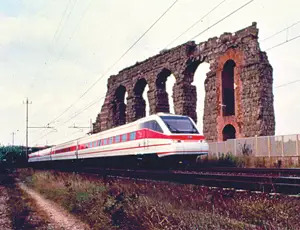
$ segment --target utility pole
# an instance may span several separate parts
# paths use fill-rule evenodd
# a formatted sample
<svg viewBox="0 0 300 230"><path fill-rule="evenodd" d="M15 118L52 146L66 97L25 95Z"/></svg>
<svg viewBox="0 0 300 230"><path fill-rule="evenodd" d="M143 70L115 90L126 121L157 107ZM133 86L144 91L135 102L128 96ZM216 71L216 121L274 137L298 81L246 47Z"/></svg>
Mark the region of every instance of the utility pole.
<svg viewBox="0 0 300 230"><path fill-rule="evenodd" d="M12 132L11 135L12 133L12 146L14 146L14 136L17 134L15 133L19 131L20 130L16 130L16 132Z"/></svg>
<svg viewBox="0 0 300 230"><path fill-rule="evenodd" d="M26 157L28 157L28 105L33 103L31 102L29 102L28 98L26 98L26 102L24 103L23 101L23 104L26 104Z"/></svg>
<svg viewBox="0 0 300 230"><path fill-rule="evenodd" d="M15 132L12 132L12 146L14 146L14 138Z"/></svg>

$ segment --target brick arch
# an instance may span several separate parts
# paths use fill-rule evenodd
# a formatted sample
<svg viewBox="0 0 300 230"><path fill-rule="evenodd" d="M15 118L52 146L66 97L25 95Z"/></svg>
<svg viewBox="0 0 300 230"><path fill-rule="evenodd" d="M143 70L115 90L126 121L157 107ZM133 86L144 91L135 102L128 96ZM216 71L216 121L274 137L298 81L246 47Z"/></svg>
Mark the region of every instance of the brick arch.
<svg viewBox="0 0 300 230"><path fill-rule="evenodd" d="M157 71L153 78L152 83L150 86L150 89L148 93L148 98L152 98L153 99L149 101L150 105L150 113L152 114L160 112L164 112L169 113L170 109L168 94L166 88L166 82L168 78L172 75L175 77L176 81L178 81L178 76L175 75L170 69L171 68L166 68L164 67Z"/></svg>
<svg viewBox="0 0 300 230"><path fill-rule="evenodd" d="M218 140L222 141L223 139L224 141L223 131L225 127L229 125L234 127L235 131L235 138L239 138L242 137L240 133L241 133L241 131L239 125L238 126L237 122L233 121L229 121L227 122L222 124L221 126L221 130L220 130L221 132L219 134Z"/></svg>
<svg viewBox="0 0 300 230"><path fill-rule="evenodd" d="M127 121L129 122L134 121L140 118L145 117L146 113L146 103L144 98L143 97L143 93L147 84L148 84L145 78L141 77L142 78L137 79L137 81L132 83L132 88L130 91L130 95L128 99L127 110L128 110L127 115Z"/></svg>
<svg viewBox="0 0 300 230"><path fill-rule="evenodd" d="M243 84L241 76L242 71L245 64L245 56L243 50L230 48L219 57L218 62L218 66L216 72L217 105L217 110L218 114L217 119L217 126L218 140L223 140L223 135L222 133L224 124L230 124L234 126L236 131L236 136L239 137L244 136L241 134L241 130L243 111L243 106L242 102L241 93L243 89ZM233 78L234 90L234 105L233 112L228 115L227 110L223 107L226 106L223 98L225 93L223 86L223 73L225 65L230 61L234 62L235 67L234 68Z"/></svg>

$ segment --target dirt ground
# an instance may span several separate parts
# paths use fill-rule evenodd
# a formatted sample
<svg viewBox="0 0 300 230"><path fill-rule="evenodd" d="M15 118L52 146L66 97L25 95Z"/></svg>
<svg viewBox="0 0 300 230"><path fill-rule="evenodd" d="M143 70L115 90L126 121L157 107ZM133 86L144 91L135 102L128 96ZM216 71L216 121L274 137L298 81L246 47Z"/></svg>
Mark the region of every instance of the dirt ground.
<svg viewBox="0 0 300 230"><path fill-rule="evenodd" d="M77 219L69 213L64 210L53 202L49 201L44 198L39 194L26 186L25 185L21 183L17 185L24 191L34 200L37 205L37 209L40 211L44 212L47 216L49 221L53 224L55 228L59 229L76 230L86 230L91 229L85 224L84 224Z"/></svg>
<svg viewBox="0 0 300 230"><path fill-rule="evenodd" d="M10 211L8 206L8 202L9 198L7 193L7 189L4 186L0 185L0 225L2 230L8 230L13 229L12 226L12 224L10 216Z"/></svg>
<svg viewBox="0 0 300 230"><path fill-rule="evenodd" d="M0 173L0 229L3 230L35 229L42 230L86 230L91 229L87 225L82 223L73 216L54 203L44 198L40 195L27 187L25 185L14 180L13 176L7 173Z"/></svg>

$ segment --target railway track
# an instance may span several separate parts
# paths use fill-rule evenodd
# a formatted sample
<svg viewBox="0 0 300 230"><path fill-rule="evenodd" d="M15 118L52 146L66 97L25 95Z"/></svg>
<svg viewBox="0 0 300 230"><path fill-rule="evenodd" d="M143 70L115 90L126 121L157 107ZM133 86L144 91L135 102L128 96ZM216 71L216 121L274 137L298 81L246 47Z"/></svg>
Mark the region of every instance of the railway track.
<svg viewBox="0 0 300 230"><path fill-rule="evenodd" d="M212 168L197 172L183 171L165 171L143 170L121 169L110 169L86 168L80 171L82 172L102 176L119 177L165 181L187 184L203 185L213 187L231 188L270 193L279 193L293 195L300 195L300 177L295 175L300 175L300 170L298 171L286 169L248 169L230 168L230 170L224 170L227 168L220 168L220 170L214 169ZM288 175L284 177L282 174Z"/></svg>

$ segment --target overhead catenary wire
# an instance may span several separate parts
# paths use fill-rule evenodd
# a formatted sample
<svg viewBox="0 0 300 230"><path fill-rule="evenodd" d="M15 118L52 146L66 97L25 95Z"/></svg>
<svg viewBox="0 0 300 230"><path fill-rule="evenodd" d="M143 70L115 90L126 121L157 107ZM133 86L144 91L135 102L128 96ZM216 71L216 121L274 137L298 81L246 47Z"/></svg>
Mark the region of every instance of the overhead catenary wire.
<svg viewBox="0 0 300 230"><path fill-rule="evenodd" d="M193 28L205 18L214 11L227 0L223 0L220 2L215 6L208 12L203 16L195 22L179 35L174 39L166 45L164 49L168 49L166 48L168 47L176 41L185 34Z"/></svg>
<svg viewBox="0 0 300 230"><path fill-rule="evenodd" d="M290 28L291 28L300 23L300 20L298 21L287 27L286 27L283 29L277 32L276 32L273 34L259 41L262 42L263 42L270 39L283 32L289 29Z"/></svg>
<svg viewBox="0 0 300 230"><path fill-rule="evenodd" d="M75 101L63 111L60 115L55 118L50 122L48 123L50 124L54 122L62 116L68 111L82 98L102 79L124 56L144 37L161 19L178 1L179 0L175 0L163 13L140 37L117 59L94 83ZM197 37L206 31L213 27L219 23L232 15L254 1L255 0L251 0L246 3L229 14L227 15L223 18L207 28L207 29L196 35L194 38Z"/></svg>
<svg viewBox="0 0 300 230"><path fill-rule="evenodd" d="M52 120L49 124L53 123L68 111L83 97L103 78L125 55L145 36L159 21L178 1L179 0L175 0L163 13L144 33L123 53L105 72L105 73L100 76L81 96L73 103L69 106L58 116ZM208 28L197 35L194 37L197 37L206 31L219 23L229 17L249 4L255 0L251 0L246 3L229 14L209 27ZM224 2L227 0L224 0L216 6L203 17L205 17L219 6ZM194 26L193 24L192 27Z"/></svg>
<svg viewBox="0 0 300 230"><path fill-rule="evenodd" d="M93 0L90 0L89 4L88 5L85 9L84 12L81 16L79 22L75 28L72 32L71 36L69 37L68 41L63 48L58 58L57 57L57 61L61 58L66 48L70 43L70 42L72 39L80 23L84 17L91 4ZM57 119L56 119L51 120L48 124L55 122L56 120L62 116L60 114ZM70 108L71 108L73 107L69 107L67 108L63 111L62 115L67 112Z"/></svg>
<svg viewBox="0 0 300 230"><path fill-rule="evenodd" d="M142 39L152 28L156 25L179 0L175 0L163 13L163 14L158 17L150 26L129 48L108 68L96 81L92 83L88 89L83 92L79 97L61 113L56 117L49 122L49 124L53 123L54 122L62 116L68 111L80 100L107 74L123 57Z"/></svg>
<svg viewBox="0 0 300 230"><path fill-rule="evenodd" d="M277 44L273 46L266 49L265 51L269 51L273 49L283 45L287 43L297 39L300 38L300 35L296 36L290 39L284 40L286 41Z"/></svg>
<svg viewBox="0 0 300 230"><path fill-rule="evenodd" d="M56 28L53 36L49 47L47 51L47 56L40 69L35 72L37 73L34 74L32 82L34 82L38 75L45 66L49 66L47 65L49 61L51 56L50 52L51 48L50 49L60 36L62 29L65 23L69 18L78 0L75 0L73 5L71 6L70 11L69 9L72 0L69 0L67 4L59 22L59 23ZM66 15L68 11L69 10L67 17Z"/></svg>
<svg viewBox="0 0 300 230"><path fill-rule="evenodd" d="M254 1L255 0L251 0L249 1L233 11L213 24L210 26L209 26L204 30L192 37L190 40L193 40L207 31L218 24L223 21L229 17L242 9Z"/></svg>
<svg viewBox="0 0 300 230"><path fill-rule="evenodd" d="M61 34L62 30L62 29L65 25L67 20L68 21L70 17L71 13L72 15L72 11L73 11L78 0L74 0L73 3L73 5L71 5L71 9L70 9L68 14L66 15L68 9L68 5L70 4L72 0L69 0L69 1L61 19L57 28L53 37L52 42L52 43L57 41L59 38Z"/></svg>
<svg viewBox="0 0 300 230"><path fill-rule="evenodd" d="M276 90L278 88L287 86L295 83L300 82L300 79L292 81L279 85L274 87Z"/></svg>
<svg viewBox="0 0 300 230"><path fill-rule="evenodd" d="M277 45L268 49L269 50L284 44L290 41L297 39L300 35L296 37L295 37ZM248 2L247 3L222 19L226 20L225 19L225 18L231 15L239 10L249 4L253 1L255 0L253 0ZM217 24L221 22L220 19L218 22L209 27L209 29L216 25ZM296 82L300 81L300 80L298 80L290 83L286 83L285 85L290 84L296 83ZM82 110L84 111L90 107L91 106L87 106ZM274 88L278 88L283 86L277 86ZM275 34L274 35L274 36L280 32L280 31ZM293 26L289 26L288 28L292 27ZM196 37L200 35L201 34L197 35L196 36ZM103 75L100 77L103 78ZM285 27L285 29L283 31L287 29ZM97 80L96 85L98 82ZM113 65L112 69L114 67ZM91 107L93 105L92 103ZM71 117L70 121L72 119Z"/></svg>
<svg viewBox="0 0 300 230"><path fill-rule="evenodd" d="M104 96L100 97L102 98L96 98L98 99L94 100L86 106L83 108L77 111L69 118L59 125L56 127L60 127L67 123L84 112L101 101L103 98L104 100ZM51 133L55 132L53 131L49 131L49 132L44 135L43 135L32 142L34 143L40 140L45 137Z"/></svg>

